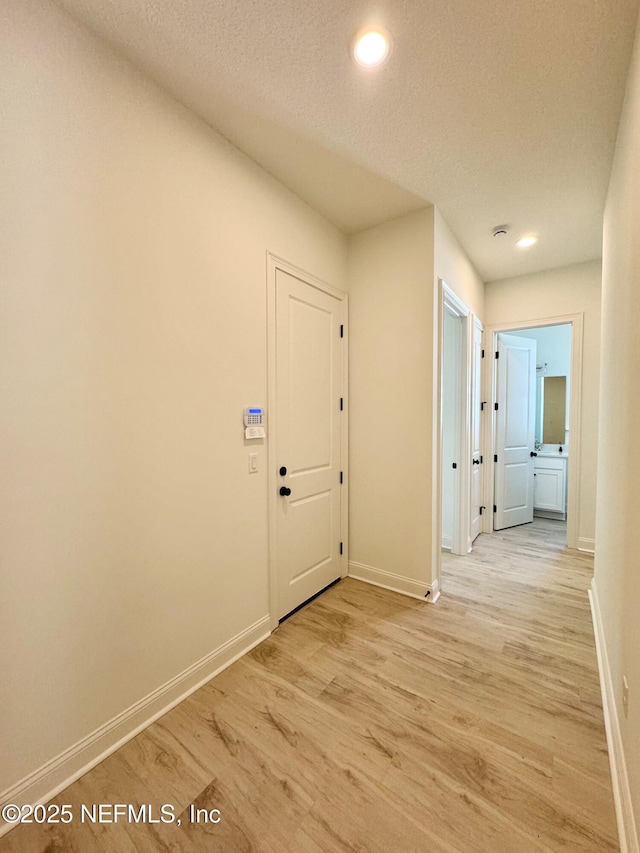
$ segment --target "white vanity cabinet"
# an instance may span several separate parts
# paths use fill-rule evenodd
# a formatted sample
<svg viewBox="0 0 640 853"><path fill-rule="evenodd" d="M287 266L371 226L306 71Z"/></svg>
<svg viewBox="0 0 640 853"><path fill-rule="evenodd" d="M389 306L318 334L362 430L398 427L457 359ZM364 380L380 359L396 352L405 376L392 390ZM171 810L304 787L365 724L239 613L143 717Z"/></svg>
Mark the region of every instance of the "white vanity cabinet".
<svg viewBox="0 0 640 853"><path fill-rule="evenodd" d="M567 457L559 454L555 455L550 455L538 452L534 465L534 515L545 517L566 519L567 464Z"/></svg>

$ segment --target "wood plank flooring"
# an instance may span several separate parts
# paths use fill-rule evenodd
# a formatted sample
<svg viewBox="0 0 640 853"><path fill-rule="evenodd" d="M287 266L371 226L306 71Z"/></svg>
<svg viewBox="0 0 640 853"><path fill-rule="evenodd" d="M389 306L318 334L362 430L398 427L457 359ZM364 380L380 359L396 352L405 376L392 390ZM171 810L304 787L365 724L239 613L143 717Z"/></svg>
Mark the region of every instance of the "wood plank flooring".
<svg viewBox="0 0 640 853"><path fill-rule="evenodd" d="M533 524L480 537L470 557L444 556L442 599L434 606L346 578L283 624L271 637L63 792L54 802L71 804L76 818L70 826L20 826L0 840L0 853L15 851L189 851L329 853L347 851L410 853L548 853L552 851L615 852L618 847L587 588L592 574L592 558L563 548L564 524L537 518ZM80 804L103 803L150 804L157 820L161 803L171 803L181 824L121 822L97 825L79 821ZM190 822L190 807L221 812L218 824Z"/></svg>

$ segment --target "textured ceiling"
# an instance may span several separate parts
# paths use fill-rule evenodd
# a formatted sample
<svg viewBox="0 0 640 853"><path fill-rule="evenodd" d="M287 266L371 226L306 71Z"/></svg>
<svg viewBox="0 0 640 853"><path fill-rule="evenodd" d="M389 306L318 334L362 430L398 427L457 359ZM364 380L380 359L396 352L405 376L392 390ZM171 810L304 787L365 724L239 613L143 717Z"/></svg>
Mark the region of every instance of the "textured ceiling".
<svg viewBox="0 0 640 853"><path fill-rule="evenodd" d="M315 0L60 0L62 6L84 21L287 186L346 231L353 232L428 203L436 204L485 280L493 280L600 257L603 208L638 9L638 0L382 0L375 3ZM388 64L374 71L357 68L347 50L355 31L379 22L393 34L394 48ZM525 252L514 249L514 239L526 231L540 234L539 244ZM512 230L506 239L491 238L491 227L507 222Z"/></svg>

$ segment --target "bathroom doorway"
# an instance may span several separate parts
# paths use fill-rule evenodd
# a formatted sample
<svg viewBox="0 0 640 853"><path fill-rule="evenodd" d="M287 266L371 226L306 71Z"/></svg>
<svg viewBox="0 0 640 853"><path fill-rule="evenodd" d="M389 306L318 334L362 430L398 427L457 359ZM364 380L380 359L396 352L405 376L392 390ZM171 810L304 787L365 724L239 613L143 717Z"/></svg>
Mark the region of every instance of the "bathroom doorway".
<svg viewBox="0 0 640 853"><path fill-rule="evenodd" d="M494 507L491 519L491 530L498 528L493 519L505 508L499 503L515 499L500 493L499 466L504 459L504 448L500 447L499 411L494 411L500 396L497 354L499 335L506 333L534 342L535 356L535 408L532 447L527 449L526 466L533 497L533 517L545 518L566 526L566 545L578 549L578 465L580 450L580 403L582 346L582 314L488 329L493 346L493 358L487 362L485 374L485 387L490 390L493 416L487 437L486 451L494 461L487 476L485 502Z"/></svg>

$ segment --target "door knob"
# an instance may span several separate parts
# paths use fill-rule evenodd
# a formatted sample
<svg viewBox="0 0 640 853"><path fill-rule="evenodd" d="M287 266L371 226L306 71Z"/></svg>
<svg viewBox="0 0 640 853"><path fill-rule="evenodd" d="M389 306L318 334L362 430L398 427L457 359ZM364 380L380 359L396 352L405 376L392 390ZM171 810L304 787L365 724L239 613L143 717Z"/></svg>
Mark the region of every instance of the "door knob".
<svg viewBox="0 0 640 853"><path fill-rule="evenodd" d="M534 451L530 452L530 457L537 457L537 452L532 452Z"/></svg>
<svg viewBox="0 0 640 853"><path fill-rule="evenodd" d="M285 486L281 486L279 490L279 494L282 496L289 496L291 493L291 489Z"/></svg>
<svg viewBox="0 0 640 853"><path fill-rule="evenodd" d="M287 469L285 466L281 466L283 467L280 467L279 472L280 476L285 476L287 473Z"/></svg>
<svg viewBox="0 0 640 853"><path fill-rule="evenodd" d="M473 459L472 463L475 465L479 465L480 464L480 460Z"/></svg>

